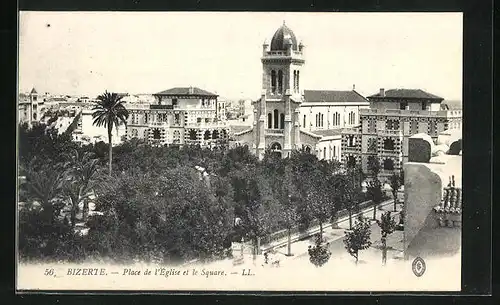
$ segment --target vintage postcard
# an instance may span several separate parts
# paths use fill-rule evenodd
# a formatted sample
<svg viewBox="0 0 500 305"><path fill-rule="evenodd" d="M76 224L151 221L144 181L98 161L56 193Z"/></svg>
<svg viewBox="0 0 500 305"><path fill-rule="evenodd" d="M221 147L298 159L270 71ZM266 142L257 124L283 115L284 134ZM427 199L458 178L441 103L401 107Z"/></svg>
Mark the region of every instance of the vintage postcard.
<svg viewBox="0 0 500 305"><path fill-rule="evenodd" d="M16 288L20 291L60 290L209 291L363 291L461 291L462 182L462 13L299 13L251 12L19 12L17 259Z"/></svg>

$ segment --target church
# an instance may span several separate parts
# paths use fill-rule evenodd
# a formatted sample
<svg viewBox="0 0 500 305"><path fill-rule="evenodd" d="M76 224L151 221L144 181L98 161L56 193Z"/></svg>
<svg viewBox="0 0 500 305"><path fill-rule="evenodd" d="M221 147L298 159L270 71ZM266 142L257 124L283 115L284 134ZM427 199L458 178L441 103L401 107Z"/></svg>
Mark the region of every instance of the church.
<svg viewBox="0 0 500 305"><path fill-rule="evenodd" d="M341 161L341 130L346 127L353 127L359 125L359 109L369 108L369 102L354 89L346 91L324 90L302 90L301 81L305 76L303 70L305 63L304 52L305 46L298 41L293 31L284 24L274 34L270 43L264 42L262 52L262 89L260 98L253 103L254 120L252 126L247 129L234 134L235 145L247 145L259 158L263 158L265 151L269 149L285 158L289 156L292 150L306 150L316 155L320 159Z"/></svg>

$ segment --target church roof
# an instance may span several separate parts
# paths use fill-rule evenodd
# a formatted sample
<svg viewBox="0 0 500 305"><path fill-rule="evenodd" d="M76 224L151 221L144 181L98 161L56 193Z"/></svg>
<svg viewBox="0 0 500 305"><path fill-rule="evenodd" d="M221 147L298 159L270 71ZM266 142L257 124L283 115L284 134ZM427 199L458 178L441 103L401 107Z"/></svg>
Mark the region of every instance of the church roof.
<svg viewBox="0 0 500 305"><path fill-rule="evenodd" d="M354 90L350 91L323 90L304 90L304 96L305 102L346 102L361 103L365 103L368 101L364 97Z"/></svg>
<svg viewBox="0 0 500 305"><path fill-rule="evenodd" d="M285 25L285 23L283 23L283 24L275 33L271 41L270 48L271 51L283 51L287 50L287 44L290 40L291 42L293 51L294 50L298 50L298 46L296 37L292 30Z"/></svg>
<svg viewBox="0 0 500 305"><path fill-rule="evenodd" d="M156 95L161 95L166 96L170 95L177 96L181 95L192 96L206 96L215 97L218 95L217 94L206 91L196 87L177 87L169 89L153 94Z"/></svg>
<svg viewBox="0 0 500 305"><path fill-rule="evenodd" d="M230 131L233 133L239 133L247 130L252 128L251 126L245 125L247 126L241 125L231 125L230 127Z"/></svg>
<svg viewBox="0 0 500 305"><path fill-rule="evenodd" d="M334 129L318 130L312 131L312 133L313 133L320 136L325 137L327 137L341 135L341 133L342 129L338 128Z"/></svg>
<svg viewBox="0 0 500 305"><path fill-rule="evenodd" d="M388 89L390 90L385 90L383 96L380 92L376 94L367 97L370 98L396 98L419 99L427 99L444 100L441 97L431 94L420 89Z"/></svg>
<svg viewBox="0 0 500 305"><path fill-rule="evenodd" d="M29 93L32 94L37 94L37 90L36 92L35 88L32 88L31 92Z"/></svg>

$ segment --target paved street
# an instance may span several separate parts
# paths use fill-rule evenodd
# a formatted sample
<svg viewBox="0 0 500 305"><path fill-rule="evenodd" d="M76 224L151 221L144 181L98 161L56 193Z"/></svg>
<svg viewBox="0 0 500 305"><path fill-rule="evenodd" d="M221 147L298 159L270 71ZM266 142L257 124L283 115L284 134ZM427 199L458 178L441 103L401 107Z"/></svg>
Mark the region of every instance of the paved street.
<svg viewBox="0 0 500 305"><path fill-rule="evenodd" d="M276 248L274 252L269 255L270 261L280 260L280 266L303 265L310 265L308 253L308 249L309 245L314 245L314 237L312 236L306 239L293 242L291 248L293 256L286 256L287 251L286 238L273 242L276 244L283 244ZM338 228L333 228L330 226L324 226L324 238L329 244L329 248L332 253L331 259L339 259L354 262L354 259L347 252L344 247L343 239L345 235L345 231L349 226L349 217L341 217L338 221ZM367 262L368 255L371 261L376 260L381 260L380 240L381 236L377 223L373 221L371 227L372 232L371 235L372 246L368 249L360 252L360 263ZM387 237L388 254L387 255L388 261L394 257L399 255L403 246L403 231L397 231ZM244 257L245 265L250 264L254 266L262 266L264 261L263 255L258 255L254 261L251 251L250 245L245 245ZM378 220L385 211L393 211L393 200L391 199L384 202L380 205L381 209L377 209L376 214ZM225 259L227 260L213 262L204 266L212 267L229 266L233 265L233 259ZM372 219L373 215L373 206L362 210L364 217ZM397 209L392 215L396 216L398 222L399 212L402 206L398 204ZM240 252L235 249L233 253L235 257L240 257ZM353 217L353 225L354 225L357 213Z"/></svg>
<svg viewBox="0 0 500 305"><path fill-rule="evenodd" d="M338 228L328 227L324 229L324 239L329 243L329 247L333 257L341 253L347 253L344 247L343 239L345 235L345 230L349 228L349 217L342 217L338 223ZM279 257L280 261L285 261L291 259L298 259L306 257L308 261L308 247L314 245L314 237L311 237L305 240L299 241L292 244L292 257L286 256L287 248L286 244L276 249L276 256ZM403 235L403 231L397 231L387 237L387 246L399 251L391 251L394 252L398 252L402 250ZM381 236L380 229L375 221L373 221L371 227L372 232L371 234L372 248L377 249L381 244L380 240ZM377 211L376 216L379 220L381 216L385 211L393 211L393 200L388 200L381 205L382 209ZM371 219L373 216L373 207L362 210L363 216ZM399 204L396 212L392 212L394 216L399 214L401 207ZM354 225L356 217L353 217L353 225ZM390 251L388 251L388 259L390 256ZM396 216L396 220L398 220L400 216Z"/></svg>

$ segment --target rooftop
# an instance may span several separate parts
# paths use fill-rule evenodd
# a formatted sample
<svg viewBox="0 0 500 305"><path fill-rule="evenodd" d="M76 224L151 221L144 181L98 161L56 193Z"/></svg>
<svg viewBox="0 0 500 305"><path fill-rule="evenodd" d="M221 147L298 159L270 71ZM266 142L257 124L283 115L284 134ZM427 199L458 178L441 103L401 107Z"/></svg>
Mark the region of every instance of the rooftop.
<svg viewBox="0 0 500 305"><path fill-rule="evenodd" d="M292 30L285 25L284 21L283 24L275 33L271 41L270 48L271 51L286 51L287 49L287 44L291 44L292 49L296 51L298 50L298 46L296 37Z"/></svg>
<svg viewBox="0 0 500 305"><path fill-rule="evenodd" d="M177 87L169 89L153 94L155 95L170 96L168 95L177 96L183 96L181 95L190 96L200 96L215 97L219 96L217 94L206 91L196 87Z"/></svg>
<svg viewBox="0 0 500 305"><path fill-rule="evenodd" d="M233 133L239 133L247 130L252 128L252 126L238 125L231 125L230 127L230 131Z"/></svg>
<svg viewBox="0 0 500 305"><path fill-rule="evenodd" d="M317 135L321 135L319 136L325 137L341 135L342 131L341 127L336 129L335 129L317 130L311 132Z"/></svg>
<svg viewBox="0 0 500 305"><path fill-rule="evenodd" d="M304 98L306 102L343 102L364 103L368 101L364 97L354 90L350 91L323 90L304 90Z"/></svg>
<svg viewBox="0 0 500 305"><path fill-rule="evenodd" d="M427 99L444 100L441 97L431 94L420 89L391 89L387 90L381 89L379 93L367 97L370 98L380 99L381 98L395 98L416 99Z"/></svg>
<svg viewBox="0 0 500 305"><path fill-rule="evenodd" d="M444 110L462 110L462 101L456 100L446 100L441 103L441 109Z"/></svg>

